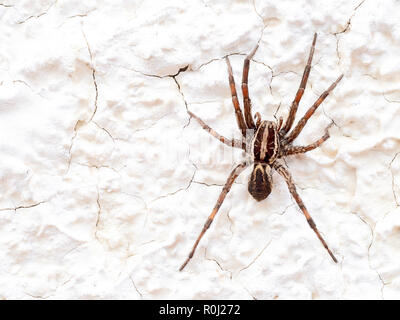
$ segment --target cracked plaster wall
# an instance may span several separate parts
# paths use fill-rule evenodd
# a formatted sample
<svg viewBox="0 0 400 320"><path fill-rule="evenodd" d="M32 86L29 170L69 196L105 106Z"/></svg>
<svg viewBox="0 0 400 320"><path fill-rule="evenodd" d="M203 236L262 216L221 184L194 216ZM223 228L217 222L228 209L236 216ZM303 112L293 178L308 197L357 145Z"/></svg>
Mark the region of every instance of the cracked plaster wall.
<svg viewBox="0 0 400 320"><path fill-rule="evenodd" d="M3 0L0 4L0 151L0 299L135 299L174 298L307 299L400 298L400 176L400 46L399 1L244 1L33 1ZM244 56L259 42L260 46L251 64L249 87L255 111L261 112L264 118L285 115L298 87L314 31L319 33L309 82L299 109L300 115L341 72L345 78L321 106L298 139L298 145L311 142L321 136L325 127L332 121L331 137L320 149L286 160L301 196L339 261L335 266L291 198L283 181L274 173L274 190L266 201L256 203L247 192L248 170L239 177L190 263L183 272L178 272L233 166L232 158L240 160L240 152L229 153L229 148L210 138L185 111L192 110L219 132L228 136L237 131L228 87L226 66L223 57L229 54L238 84ZM228 156L214 160L223 150Z"/></svg>

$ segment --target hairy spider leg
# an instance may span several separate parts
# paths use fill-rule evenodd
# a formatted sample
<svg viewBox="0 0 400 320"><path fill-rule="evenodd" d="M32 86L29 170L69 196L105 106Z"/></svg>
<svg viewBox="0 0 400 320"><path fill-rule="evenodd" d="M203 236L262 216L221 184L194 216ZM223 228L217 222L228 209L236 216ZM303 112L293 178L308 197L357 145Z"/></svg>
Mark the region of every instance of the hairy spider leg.
<svg viewBox="0 0 400 320"><path fill-rule="evenodd" d="M342 73L337 79L337 80L333 82L329 88L323 92L317 100L308 110L302 118L300 119L295 127L289 134L285 139L285 143L287 144L293 141L300 133L306 124L309 118L313 115L316 110L337 85L343 77Z"/></svg>
<svg viewBox="0 0 400 320"><path fill-rule="evenodd" d="M314 221L313 220L296 190L296 187L294 183L291 175L287 169L282 165L276 162L275 161L274 166L275 170L284 178L288 186L289 191L297 203L302 212L307 220L309 225L313 230L335 263L339 262L338 261L331 251L323 238L319 232Z"/></svg>
<svg viewBox="0 0 400 320"><path fill-rule="evenodd" d="M255 129L256 127L255 123L254 122L252 113L251 108L251 100L249 96L248 83L248 78L250 63L250 61L256 52L258 48L258 44L257 44L250 54L249 53L244 61L242 76L242 83L241 88L242 86L243 100L244 110L245 120L248 128L251 129Z"/></svg>
<svg viewBox="0 0 400 320"><path fill-rule="evenodd" d="M233 184L236 179L243 171L247 167L247 163L243 162L235 167L229 176L220 194L216 204L203 227L203 228L196 241L188 257L179 269L179 271L182 271L193 256L198 245L201 239L207 230L210 226L214 219L226 196L230 190Z"/></svg>
<svg viewBox="0 0 400 320"><path fill-rule="evenodd" d="M223 136L218 133L204 122L202 119L190 111L188 111L188 114L195 119L200 124L202 128L214 137L223 143L231 147L234 147L239 148L245 150L247 145L243 142L242 142L237 139L229 139Z"/></svg>
<svg viewBox="0 0 400 320"><path fill-rule="evenodd" d="M314 142L306 146L296 146L288 145L283 148L283 150L282 155L287 156L297 154L305 153L319 147L319 146L327 140L330 136L328 130L332 125L334 123L332 123L325 129L325 133L321 138Z"/></svg>
<svg viewBox="0 0 400 320"><path fill-rule="evenodd" d="M293 124L299 104L304 92L308 79L310 73L312 60L315 49L315 45L317 37L317 33L315 33L314 36L312 44L310 49L308 61L303 73L302 79L294 100L290 108L289 114L283 127L280 131L280 135L283 136L290 130Z"/></svg>
<svg viewBox="0 0 400 320"><path fill-rule="evenodd" d="M279 131L282 126L283 122L283 118L284 117L280 116L278 122L277 130Z"/></svg>
<svg viewBox="0 0 400 320"><path fill-rule="evenodd" d="M228 57L226 57L226 61L228 69L228 73L229 83L232 99L232 101L235 111L236 118L238 126L241 131L243 136L245 137L246 135L246 130L247 128L239 102L237 95L235 83L231 65Z"/></svg>

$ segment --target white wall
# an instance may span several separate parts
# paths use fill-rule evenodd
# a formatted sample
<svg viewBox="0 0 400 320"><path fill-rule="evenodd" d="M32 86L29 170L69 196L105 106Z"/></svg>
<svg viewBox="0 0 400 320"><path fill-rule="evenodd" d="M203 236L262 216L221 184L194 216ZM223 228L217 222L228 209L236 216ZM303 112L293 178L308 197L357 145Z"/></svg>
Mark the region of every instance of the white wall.
<svg viewBox="0 0 400 320"><path fill-rule="evenodd" d="M201 1L4 1L0 5L0 247L0 299L130 299L179 298L242 299L400 298L400 264L399 260L400 200L400 30L398 1ZM343 72L343 80L317 111L297 141L298 146L319 139L332 119L331 137L320 149L286 159L300 194L323 235L340 261L333 263L290 196L285 183L278 174L274 174L274 190L266 201L256 203L247 192L248 170L240 176L192 260L183 272L178 272L212 208L231 169L241 156L210 137L186 112L186 108L196 113L217 131L228 136L238 134L229 92L224 56L229 54L238 85L244 56L259 42L260 46L251 65L249 86L254 108L267 119L286 114L300 82L314 31L318 37L311 75L298 114L298 119L326 88ZM188 69L174 77L178 70L188 65Z"/></svg>

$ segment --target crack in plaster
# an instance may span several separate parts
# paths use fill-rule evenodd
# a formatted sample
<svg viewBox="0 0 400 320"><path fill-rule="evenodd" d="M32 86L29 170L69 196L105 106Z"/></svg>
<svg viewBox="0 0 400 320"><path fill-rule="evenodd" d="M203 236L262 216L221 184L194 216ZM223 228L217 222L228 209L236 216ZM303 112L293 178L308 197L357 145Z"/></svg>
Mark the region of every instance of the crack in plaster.
<svg viewBox="0 0 400 320"><path fill-rule="evenodd" d="M196 69L190 68L191 71L197 71L201 69L203 67L213 62L222 60L228 57L237 55L240 56L246 56L246 54L245 53L235 52L233 53L227 54L221 57L211 59L208 61L199 65Z"/></svg>
<svg viewBox="0 0 400 320"><path fill-rule="evenodd" d="M70 254L84 245L85 244L81 243L67 251L63 256L62 259L63 260Z"/></svg>
<svg viewBox="0 0 400 320"><path fill-rule="evenodd" d="M221 264L217 259L213 258L208 258L207 255L207 248L205 248L204 251L204 256L205 260L211 261L215 262L220 269L221 271L229 273L229 279L234 282L239 284L252 298L253 300L257 300L257 298L253 295L250 292L247 288L235 279L233 275L233 271L226 269L223 268Z"/></svg>
<svg viewBox="0 0 400 320"><path fill-rule="evenodd" d="M179 67L178 71L174 74L161 75L146 73L137 69L131 67L123 66L117 66L128 70L129 70L147 77L160 78L158 79L169 78L173 78L177 76L182 72L184 72L188 70L190 66L191 65L185 65L187 66Z"/></svg>
<svg viewBox="0 0 400 320"><path fill-rule="evenodd" d="M231 238L229 242L231 242L234 235L233 228L233 221L230 216L230 211L228 210L226 215L229 221L229 229L231 233Z"/></svg>
<svg viewBox="0 0 400 320"><path fill-rule="evenodd" d="M186 111L188 111L188 104L186 99L185 98L183 91L182 92L181 87L179 83L176 78L177 75L173 76L172 77L176 85L181 96L186 108Z"/></svg>
<svg viewBox="0 0 400 320"><path fill-rule="evenodd" d="M368 266L370 270L374 271L377 275L381 284L381 290L380 288L382 300L384 300L383 290L384 290L385 285L387 285L380 274L377 269L373 268L371 265L371 259L370 250L373 244L375 236L375 229L376 225L379 221L375 223L374 227L371 226L364 218L360 216L357 212L351 211L351 213L355 215L369 228L371 236L371 239L369 244L367 248L367 252Z"/></svg>
<svg viewBox="0 0 400 320"><path fill-rule="evenodd" d="M83 120L81 119L77 120L73 129L73 135L70 142L70 146L68 152L69 155L67 168L66 173L67 175L69 172L72 161L73 156L71 152L72 150L75 139L77 136L80 128L92 122L101 130L105 131L112 140L114 144L113 151L115 147L115 139L108 130L98 124L98 123L92 120L95 116L98 108L98 97L99 93L98 86L96 79L96 70L93 65L94 61L92 51L85 33L82 27L81 31L86 44L90 59L90 63L89 67L92 72L92 78L95 91L94 108L90 117L88 120Z"/></svg>
<svg viewBox="0 0 400 320"><path fill-rule="evenodd" d="M183 126L182 130L182 134L183 134L183 130L190 124L192 116L189 114L188 103L182 90L181 91L181 87L176 77L179 75L179 71L178 74L172 77L174 81L181 96L183 102L185 106L187 114L188 114L188 119L187 123ZM190 145L189 147L189 155L190 153ZM187 67L186 69L183 71L186 71Z"/></svg>
<svg viewBox="0 0 400 320"><path fill-rule="evenodd" d="M82 17L80 18L86 17L91 13L97 10L97 8L92 8L94 9L89 10L86 12L82 14L78 14L70 16L69 16L65 19L70 19L78 17Z"/></svg>
<svg viewBox="0 0 400 320"><path fill-rule="evenodd" d="M97 211L97 216L95 226L94 236L100 244L101 243L102 243L101 239L99 238L97 234L99 230L99 223L101 219L102 211L101 203L100 198L100 190L98 185L96 185L97 195L96 199ZM79 165L98 169L105 168L109 169L115 172L121 177L121 174L118 172L123 169L125 166L118 170L109 166L104 165L100 166L83 164L81 163L76 163ZM144 203L144 200L137 196L134 196L141 199L145 205L147 211L147 205L145 201ZM129 248L129 243L128 246Z"/></svg>
<svg viewBox="0 0 400 320"><path fill-rule="evenodd" d="M106 132L107 135L111 138L114 143L115 143L115 139L108 130L101 126L95 121L92 121L97 127L105 132Z"/></svg>
<svg viewBox="0 0 400 320"><path fill-rule="evenodd" d="M138 289L134 281L130 275L129 277L134 288L137 293L139 294L141 300L142 298L143 300L143 295Z"/></svg>
<svg viewBox="0 0 400 320"><path fill-rule="evenodd" d="M397 152L392 159L389 164L389 169L391 173L392 181L392 189L394 200L397 208L398 207L400 206L400 204L397 198L395 190L395 185L394 176L392 168L392 165L397 156L400 154L400 152Z"/></svg>
<svg viewBox="0 0 400 320"><path fill-rule="evenodd" d="M348 20L345 27L342 31L339 31L332 34L336 35L341 34L347 32L349 30L350 30L351 25L351 21L355 15L357 10L366 0L363 0L353 9L353 13L352 14Z"/></svg>
<svg viewBox="0 0 400 320"><path fill-rule="evenodd" d="M31 19L34 18L36 19L41 17L42 16L46 15L56 4L59 1L57 0L55 1L49 5L47 9L43 12L37 15L32 15L21 21L17 22L17 24L22 24Z"/></svg>
<svg viewBox="0 0 400 320"><path fill-rule="evenodd" d="M381 296L383 301L384 300L384 296L383 292L386 284L381 275L378 271L378 270L372 267L371 264L370 250L373 244L374 239L375 235L375 228L372 228L369 224L365 222L370 228L371 234L371 241L368 247L368 264L370 269L374 271L377 275L382 285L380 290L381 292ZM359 218L364 221L361 217Z"/></svg>
<svg viewBox="0 0 400 320"><path fill-rule="evenodd" d="M197 166L193 163L192 164L195 169L194 168L193 174L189 182L186 187L182 187L172 192L159 196L149 202L154 202L160 199L164 198L177 194L177 193L182 191L187 190L189 189L192 183L195 176L197 170Z"/></svg>
<svg viewBox="0 0 400 320"><path fill-rule="evenodd" d="M85 18L91 13L98 10L96 9L98 8L93 8L84 13L80 14L76 14L71 16L66 17L62 23L56 27L57 29L62 27L65 24L71 19L78 18Z"/></svg>
<svg viewBox="0 0 400 320"><path fill-rule="evenodd" d="M289 199L293 202L291 204L287 205L281 213L271 213L275 215L279 215L281 216L285 215L287 211L290 207L294 207L296 204L294 203L292 198Z"/></svg>
<svg viewBox="0 0 400 320"><path fill-rule="evenodd" d="M53 295L51 294L46 296L36 295L31 294L25 291L24 292L25 294L35 299L39 299L43 300L47 299Z"/></svg>
<svg viewBox="0 0 400 320"><path fill-rule="evenodd" d="M48 202L50 200L44 200L31 205L20 205L15 207L5 208L0 208L0 211L7 211L12 210L16 212L17 210L22 209L27 209L35 207L40 205L41 204Z"/></svg>
<svg viewBox="0 0 400 320"><path fill-rule="evenodd" d="M132 134L146 130L147 130L157 125L161 120L170 115L175 114L175 112L170 112L163 115L152 123L145 127L140 128L133 131ZM122 140L124 139L117 138L117 140Z"/></svg>
<svg viewBox="0 0 400 320"><path fill-rule="evenodd" d="M256 7L255 0L252 1L253 8L256 14L261 20L264 26L265 28L266 26L266 25L264 21L264 19L260 13L258 11Z"/></svg>
<svg viewBox="0 0 400 320"><path fill-rule="evenodd" d="M97 235L98 229L98 225L100 221L101 217L101 210L102 210L100 202L100 194L98 186L96 186L97 192L97 197L96 201L98 209L97 213L97 217L95 227L95 231L94 235L97 240L101 243L101 242L98 236Z"/></svg>
<svg viewBox="0 0 400 320"><path fill-rule="evenodd" d="M204 256L205 260L212 261L214 261L223 272L228 272L230 276L229 275L230 280L232 280L233 274L233 272L229 270L223 268L221 264L214 258L208 258L207 255L207 248L205 248L204 252Z"/></svg>
<svg viewBox="0 0 400 320"><path fill-rule="evenodd" d="M208 187L213 187L215 186L222 187L226 184L224 183L225 184L210 183L210 184L205 182L197 181L193 180L192 183L200 184ZM234 181L234 184L240 185L244 185L243 183L236 181Z"/></svg>
<svg viewBox="0 0 400 320"><path fill-rule="evenodd" d="M98 105L97 107L98 95L98 88L96 80L96 70L93 65L93 57L91 49L88 41L83 29L81 30L86 43L90 59L90 64L89 66L92 71L92 76L93 82L95 89L95 94L94 109L92 114L88 122L91 122L97 111Z"/></svg>
<svg viewBox="0 0 400 320"><path fill-rule="evenodd" d="M255 12L255 13L260 19L263 25L259 39L257 43L257 47L258 46L263 36L265 30L268 26L268 23L265 23L264 19L260 13L258 11L256 7L255 0L253 0L252 5L253 3L253 8Z"/></svg>
<svg viewBox="0 0 400 320"><path fill-rule="evenodd" d="M242 288L251 296L253 300L258 300L250 291L248 288L241 284Z"/></svg>
<svg viewBox="0 0 400 320"><path fill-rule="evenodd" d="M39 93L34 91L34 90L26 81L18 79L17 79L12 81L15 85L15 83L20 83L24 85L30 89L33 94L37 95L43 99L47 99Z"/></svg>
<svg viewBox="0 0 400 320"><path fill-rule="evenodd" d="M333 125L337 127L341 133L343 135L344 135L343 132L342 127L336 123L334 119L327 113L326 112L323 105L322 107L321 105L322 109L322 110L325 116L331 120L331 124L328 127L328 128L332 126Z"/></svg>
<svg viewBox="0 0 400 320"><path fill-rule="evenodd" d="M269 240L267 244L264 247L257 255L248 265L243 268L239 270L238 274L244 270L248 269L249 267L255 263L255 262L263 253L269 246L271 243L273 239Z"/></svg>
<svg viewBox="0 0 400 320"><path fill-rule="evenodd" d="M35 91L26 81L18 79L10 81L14 84L19 83L24 85L29 88L32 92L34 94L42 98L42 99L46 99L46 97L45 97L38 92ZM0 81L0 85L1 87L4 83L4 81Z"/></svg>
<svg viewBox="0 0 400 320"><path fill-rule="evenodd" d="M188 111L188 103L186 99L179 83L177 79L177 77L180 73L185 72L190 68L190 65L185 65L187 66L179 67L178 71L174 74L163 75L151 74L140 71L134 68L127 67L125 66L121 66L121 67L132 71L140 74L147 77L153 77L161 79L166 78L171 78L173 79L182 98L182 100L186 108L186 111ZM164 117L171 114L172 113L169 113L163 116L150 126L156 125L155 124ZM190 123L191 116L189 114L189 118L187 123L183 128L187 127ZM145 129L146 128L136 130L135 132L140 131Z"/></svg>
<svg viewBox="0 0 400 320"><path fill-rule="evenodd" d="M35 299L38 299L45 300L56 295L59 288L65 285L72 280L73 276L72 275L69 279L60 284L57 283L56 287L53 291L53 293L46 295L35 295L30 293L26 291L24 291L25 294Z"/></svg>
<svg viewBox="0 0 400 320"><path fill-rule="evenodd" d="M77 162L74 163L81 166L89 167L87 168L93 168L97 169L106 168L113 171L119 175L121 177L120 171L127 166L125 165L119 169L116 169L110 166L106 165L97 165Z"/></svg>
<svg viewBox="0 0 400 320"><path fill-rule="evenodd" d="M351 21L355 15L357 10L366 0L362 0L353 10L353 12L352 14L347 21L346 26L340 31L338 31L331 34L336 38L336 52L338 59L338 63L339 65L341 61L341 57L339 47L340 38L339 35L343 34L351 30Z"/></svg>
<svg viewBox="0 0 400 320"><path fill-rule="evenodd" d="M66 174L70 173L69 172L72 160L72 154L71 152L73 147L74 141L78 133L78 127L80 127L82 122L83 122L82 120L78 120L75 124L74 129L73 127L73 132L74 132L70 142L70 145L68 151L69 156L68 161L67 169Z"/></svg>
<svg viewBox="0 0 400 320"><path fill-rule="evenodd" d="M199 65L196 69L190 68L190 71L197 71L201 69L203 67L213 62L223 60L228 57L235 56L247 56L247 53L237 52L232 52L234 53L229 53L220 57L216 58L213 58ZM263 62L255 61L254 59L250 59L253 61L258 63L262 63ZM260 40L257 42L258 43Z"/></svg>
<svg viewBox="0 0 400 320"><path fill-rule="evenodd" d="M272 82L275 75L274 74L273 68L267 64L261 61L255 60L253 57L252 61L258 64L260 64L268 68L271 73L271 78L268 85L271 96L275 97L272 89Z"/></svg>
<svg viewBox="0 0 400 320"><path fill-rule="evenodd" d="M327 127L328 129L333 125L338 128L339 131L341 136L349 138L354 140L356 139L349 135L344 133L342 126L339 125L330 114L326 112L325 107L326 106L322 105L320 107L324 115L331 120L330 126L329 124ZM320 96L320 94L316 93L313 88L312 85L311 83L311 90L315 96L316 98Z"/></svg>
<svg viewBox="0 0 400 320"><path fill-rule="evenodd" d="M253 59L250 60L254 62L255 63L260 64L266 67L271 73L271 77L268 85L271 96L275 97L275 95L272 88L272 83L275 77L281 76L281 75L285 74L292 73L300 77L301 75L297 72L290 70L286 71L282 71L278 73L275 73L272 67L264 62L262 61L257 60L253 58ZM275 116L278 111L280 107L280 105L279 105L275 112ZM318 64L317 62L313 67Z"/></svg>

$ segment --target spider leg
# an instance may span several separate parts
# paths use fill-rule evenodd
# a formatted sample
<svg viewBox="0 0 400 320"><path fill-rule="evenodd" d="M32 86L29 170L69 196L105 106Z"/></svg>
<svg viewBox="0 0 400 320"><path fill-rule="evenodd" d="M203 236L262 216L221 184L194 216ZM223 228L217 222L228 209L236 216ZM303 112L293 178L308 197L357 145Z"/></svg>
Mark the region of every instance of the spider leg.
<svg viewBox="0 0 400 320"><path fill-rule="evenodd" d="M259 112L256 112L255 114L256 122L256 126L258 127L261 123L261 116Z"/></svg>
<svg viewBox="0 0 400 320"><path fill-rule="evenodd" d="M242 87L243 98L244 110L245 120L248 128L251 129L255 129L256 127L253 118L251 110L251 100L249 96L248 83L248 78L250 63L250 61L258 48L258 43L257 45L252 51L246 58L244 61L243 68L242 79L242 83L241 87Z"/></svg>
<svg viewBox="0 0 400 320"><path fill-rule="evenodd" d="M317 228L315 223L309 213L297 192L296 188L290 173L284 166L275 162L274 165L275 170L284 178L288 186L290 192L293 197L306 218L309 225L313 230L335 263L337 263L337 260L322 237Z"/></svg>
<svg viewBox="0 0 400 320"><path fill-rule="evenodd" d="M333 82L329 88L323 92L314 104L310 107L306 113L299 121L295 127L285 139L286 144L287 144L293 141L300 133L306 124L309 118L313 115L316 110L325 99L332 91L340 81L343 77L343 74L339 76L337 80Z"/></svg>
<svg viewBox="0 0 400 320"><path fill-rule="evenodd" d="M204 122L203 120L190 111L188 111L189 115L195 119L196 119L203 129L209 133L223 143L231 147L234 147L246 150L246 144L238 139L234 139L230 140L231 139L226 138L218 133Z"/></svg>
<svg viewBox="0 0 400 320"><path fill-rule="evenodd" d="M202 229L188 257L179 269L179 271L182 271L193 256L198 245L201 239L207 230L210 226L214 219L226 196L230 190L235 180L240 174L247 166L247 163L244 162L236 166L229 176L220 194L216 204L213 209Z"/></svg>
<svg viewBox="0 0 400 320"><path fill-rule="evenodd" d="M308 61L303 73L302 79L294 100L292 103L289 113L288 117L283 127L280 131L281 136L284 136L291 128L293 124L295 118L299 103L302 97L307 83L311 68L311 64L313 56L315 50L315 46L317 35L315 32L312 44L310 49Z"/></svg>
<svg viewBox="0 0 400 320"><path fill-rule="evenodd" d="M279 131L283 123L283 117L281 116L278 121L277 131L278 130Z"/></svg>
<svg viewBox="0 0 400 320"><path fill-rule="evenodd" d="M245 137L246 135L246 130L247 128L239 102L237 95L235 83L234 79L231 65L228 57L226 57L226 61L228 69L229 78L229 82L232 99L232 101L235 111L236 118L238 125L238 126L241 131L243 136Z"/></svg>
<svg viewBox="0 0 400 320"><path fill-rule="evenodd" d="M305 153L314 149L318 147L330 137L328 130L331 126L333 124L330 124L326 129L326 131L324 135L319 139L313 143L310 144L306 146L292 146L290 145L283 148L283 155L285 156L303 153Z"/></svg>

